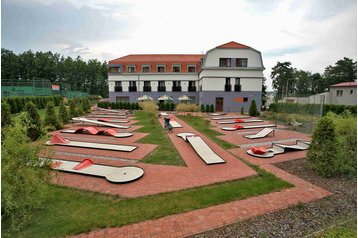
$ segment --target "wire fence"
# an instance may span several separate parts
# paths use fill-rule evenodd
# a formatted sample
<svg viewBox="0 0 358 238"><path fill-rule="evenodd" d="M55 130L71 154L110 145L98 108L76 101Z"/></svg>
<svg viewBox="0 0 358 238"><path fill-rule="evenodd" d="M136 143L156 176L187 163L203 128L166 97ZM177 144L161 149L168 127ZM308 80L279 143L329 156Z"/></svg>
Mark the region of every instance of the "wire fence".
<svg viewBox="0 0 358 238"><path fill-rule="evenodd" d="M21 80L17 79L1 79L1 97L28 96L44 96L59 95L70 98L85 96L89 94L68 84L54 83L47 79L44 79L35 77L32 79L25 79Z"/></svg>

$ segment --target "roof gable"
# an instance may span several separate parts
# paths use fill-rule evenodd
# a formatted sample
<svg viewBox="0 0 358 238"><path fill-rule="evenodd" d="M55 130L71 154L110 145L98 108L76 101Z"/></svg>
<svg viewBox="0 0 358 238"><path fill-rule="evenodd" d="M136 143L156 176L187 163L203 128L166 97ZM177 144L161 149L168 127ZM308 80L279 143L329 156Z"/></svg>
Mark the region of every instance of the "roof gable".
<svg viewBox="0 0 358 238"><path fill-rule="evenodd" d="M332 87L357 87L357 82L344 82L336 84L329 86Z"/></svg>
<svg viewBox="0 0 358 238"><path fill-rule="evenodd" d="M230 42L226 43L222 45L216 47L216 48L223 49L247 49L251 47L232 41Z"/></svg>

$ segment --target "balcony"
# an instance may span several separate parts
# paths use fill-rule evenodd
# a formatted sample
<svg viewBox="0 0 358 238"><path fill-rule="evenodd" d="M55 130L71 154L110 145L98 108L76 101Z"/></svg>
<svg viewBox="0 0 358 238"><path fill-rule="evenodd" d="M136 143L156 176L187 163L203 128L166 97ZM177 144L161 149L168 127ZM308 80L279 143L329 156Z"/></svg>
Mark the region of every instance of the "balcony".
<svg viewBox="0 0 358 238"><path fill-rule="evenodd" d="M151 86L144 86L143 88L143 92L151 92Z"/></svg>
<svg viewBox="0 0 358 238"><path fill-rule="evenodd" d="M241 92L241 85L234 85L234 90L237 92Z"/></svg>
<svg viewBox="0 0 358 238"><path fill-rule="evenodd" d="M189 86L188 89L189 92L196 92L196 86Z"/></svg>
<svg viewBox="0 0 358 238"><path fill-rule="evenodd" d="M225 87L225 91L230 92L232 87L231 88L231 84L227 85L226 83Z"/></svg>
<svg viewBox="0 0 358 238"><path fill-rule="evenodd" d="M173 86L172 89L173 92L181 92L182 88L181 90L181 86Z"/></svg>
<svg viewBox="0 0 358 238"><path fill-rule="evenodd" d="M131 92L136 92L137 91L137 87L135 86L129 86L128 90L129 89L128 91Z"/></svg>
<svg viewBox="0 0 358 238"><path fill-rule="evenodd" d="M114 89L115 92L122 92L123 91L122 86L115 86Z"/></svg>
<svg viewBox="0 0 358 238"><path fill-rule="evenodd" d="M166 87L164 86L158 86L158 92L166 92Z"/></svg>

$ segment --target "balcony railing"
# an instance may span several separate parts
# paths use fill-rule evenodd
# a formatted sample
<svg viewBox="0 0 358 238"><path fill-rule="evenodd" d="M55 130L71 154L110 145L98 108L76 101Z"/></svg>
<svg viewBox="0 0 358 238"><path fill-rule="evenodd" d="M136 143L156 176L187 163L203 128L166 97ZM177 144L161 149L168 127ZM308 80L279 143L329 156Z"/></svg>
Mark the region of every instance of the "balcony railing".
<svg viewBox="0 0 358 238"><path fill-rule="evenodd" d="M158 86L158 92L166 92L166 87L164 86Z"/></svg>
<svg viewBox="0 0 358 238"><path fill-rule="evenodd" d="M151 86L144 86L143 89L144 92L151 92Z"/></svg>
<svg viewBox="0 0 358 238"><path fill-rule="evenodd" d="M123 91L122 86L115 86L114 89L115 92L122 92Z"/></svg>
<svg viewBox="0 0 358 238"><path fill-rule="evenodd" d="M231 91L231 87L232 88L230 84L229 85L225 85L225 91L229 91L227 92Z"/></svg>
<svg viewBox="0 0 358 238"><path fill-rule="evenodd" d="M189 86L188 89L189 92L196 92L196 86Z"/></svg>
<svg viewBox="0 0 358 238"><path fill-rule="evenodd" d="M137 87L135 86L129 86L129 92L136 92L137 91Z"/></svg>
<svg viewBox="0 0 358 238"><path fill-rule="evenodd" d="M241 85L234 85L234 90L237 92L241 92Z"/></svg>
<svg viewBox="0 0 358 238"><path fill-rule="evenodd" d="M177 92L181 92L181 86L173 86L172 89L172 91Z"/></svg>

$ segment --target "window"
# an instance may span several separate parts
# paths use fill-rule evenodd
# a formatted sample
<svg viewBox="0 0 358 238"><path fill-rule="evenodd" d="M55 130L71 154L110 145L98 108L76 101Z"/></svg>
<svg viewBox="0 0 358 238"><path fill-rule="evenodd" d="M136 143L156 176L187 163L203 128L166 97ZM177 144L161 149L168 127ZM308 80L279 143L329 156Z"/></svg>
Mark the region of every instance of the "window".
<svg viewBox="0 0 358 238"><path fill-rule="evenodd" d="M143 65L142 67L142 71L143 73L147 73L150 72L150 66L146 65Z"/></svg>
<svg viewBox="0 0 358 238"><path fill-rule="evenodd" d="M337 97L342 96L343 96L343 90L337 90L337 94L336 95Z"/></svg>
<svg viewBox="0 0 358 238"><path fill-rule="evenodd" d="M120 72L118 67L110 67L109 70L110 73L113 73Z"/></svg>
<svg viewBox="0 0 358 238"><path fill-rule="evenodd" d="M134 73L135 71L135 66L131 65L132 66L128 66L127 69L128 69L127 72L130 73Z"/></svg>
<svg viewBox="0 0 358 238"><path fill-rule="evenodd" d="M151 92L151 82L149 81L144 81L143 91L146 92Z"/></svg>
<svg viewBox="0 0 358 238"><path fill-rule="evenodd" d="M116 102L129 102L129 97L116 97Z"/></svg>
<svg viewBox="0 0 358 238"><path fill-rule="evenodd" d="M172 73L173 72L180 72L181 70L179 69L181 69L180 65L173 65Z"/></svg>
<svg viewBox="0 0 358 238"><path fill-rule="evenodd" d="M188 91L191 92L196 92L196 82L194 81L189 81Z"/></svg>
<svg viewBox="0 0 358 238"><path fill-rule="evenodd" d="M197 72L196 71L196 66L188 66L188 72L193 73Z"/></svg>
<svg viewBox="0 0 358 238"><path fill-rule="evenodd" d="M127 91L132 92L136 92L137 91L136 82L137 81L129 81L129 90Z"/></svg>
<svg viewBox="0 0 358 238"><path fill-rule="evenodd" d="M234 90L240 92L241 90L240 78L235 78L235 83Z"/></svg>
<svg viewBox="0 0 358 238"><path fill-rule="evenodd" d="M161 92L165 92L166 91L165 82L166 81L158 81L158 91Z"/></svg>
<svg viewBox="0 0 358 238"><path fill-rule="evenodd" d="M350 94L353 94L353 90L350 90Z"/></svg>
<svg viewBox="0 0 358 238"><path fill-rule="evenodd" d="M230 80L230 78L226 78L226 85L230 85L231 78Z"/></svg>
<svg viewBox="0 0 358 238"><path fill-rule="evenodd" d="M237 58L236 61L236 67L247 67L247 65L248 59L246 58Z"/></svg>
<svg viewBox="0 0 358 238"><path fill-rule="evenodd" d="M219 66L222 67L231 67L231 58L220 58L219 61Z"/></svg>
<svg viewBox="0 0 358 238"><path fill-rule="evenodd" d="M114 90L116 92L122 92L122 82L120 81L115 81L115 85Z"/></svg>
<svg viewBox="0 0 358 238"><path fill-rule="evenodd" d="M226 81L225 86L225 91L231 91L231 83L230 85L231 78L226 78L226 79L225 83Z"/></svg>
<svg viewBox="0 0 358 238"><path fill-rule="evenodd" d="M248 102L248 98L246 97L244 97L243 100L243 102Z"/></svg>
<svg viewBox="0 0 358 238"><path fill-rule="evenodd" d="M165 66L163 65L158 65L157 68L157 72L165 72Z"/></svg>
<svg viewBox="0 0 358 238"><path fill-rule="evenodd" d="M181 89L181 81L173 81L173 84L172 91L179 91L180 93Z"/></svg>

